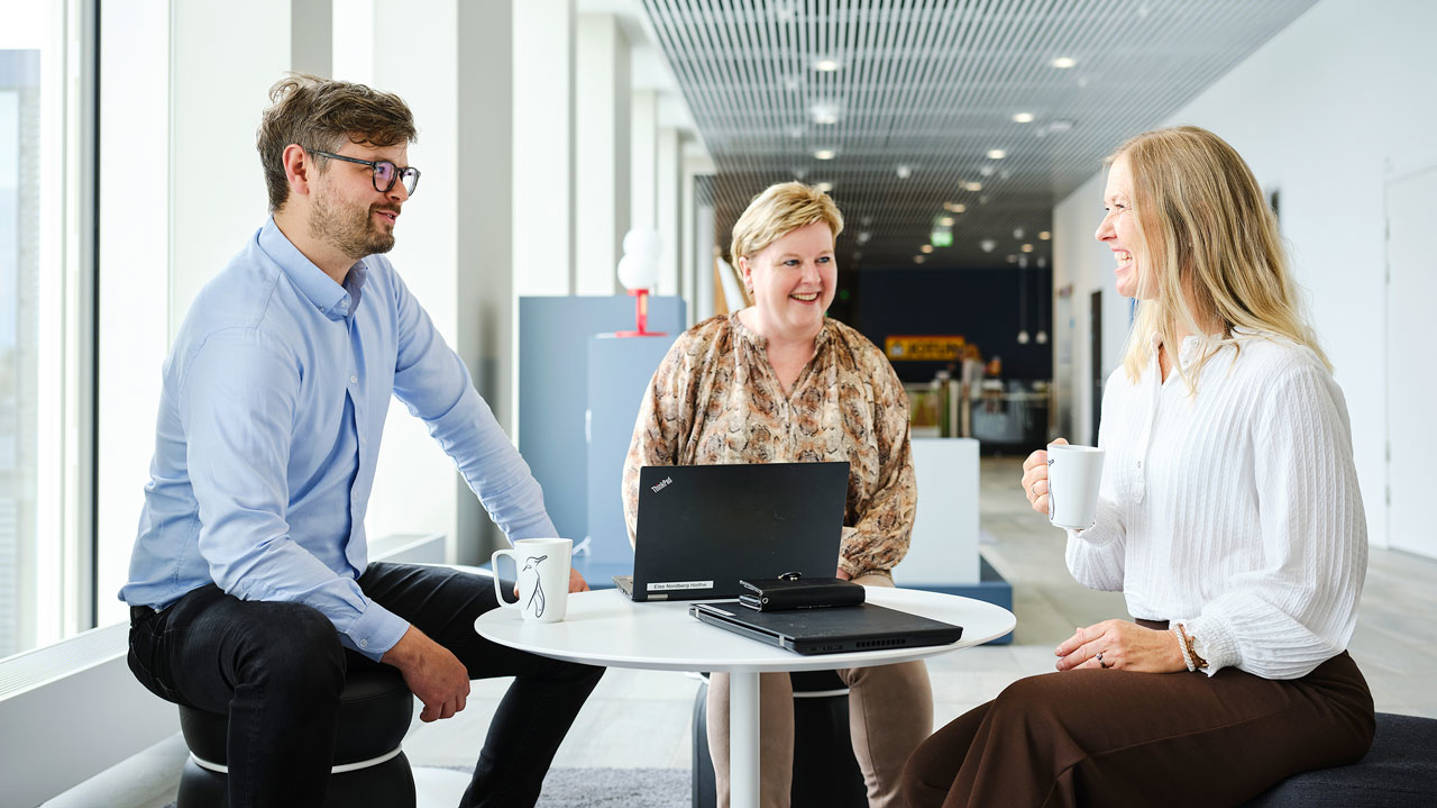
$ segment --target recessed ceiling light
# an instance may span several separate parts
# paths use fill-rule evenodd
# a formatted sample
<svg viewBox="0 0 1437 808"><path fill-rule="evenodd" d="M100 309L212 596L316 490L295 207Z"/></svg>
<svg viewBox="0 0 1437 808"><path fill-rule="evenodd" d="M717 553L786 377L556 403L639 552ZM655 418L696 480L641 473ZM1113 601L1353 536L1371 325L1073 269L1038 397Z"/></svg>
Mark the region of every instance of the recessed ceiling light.
<svg viewBox="0 0 1437 808"><path fill-rule="evenodd" d="M839 117L839 110L838 105L831 103L816 103L811 108L812 118L816 124L825 125L837 124Z"/></svg>
<svg viewBox="0 0 1437 808"><path fill-rule="evenodd" d="M1052 120L1048 125L1048 131L1056 133L1066 132L1072 129L1074 125L1074 121L1063 119Z"/></svg>
<svg viewBox="0 0 1437 808"><path fill-rule="evenodd" d="M1038 234L1038 238L1045 241L1051 239L1051 235L1050 231L1040 231Z"/></svg>
<svg viewBox="0 0 1437 808"><path fill-rule="evenodd" d="M982 190L982 186L981 182L971 181L963 184L964 190L971 192L978 192Z"/></svg>
<svg viewBox="0 0 1437 808"><path fill-rule="evenodd" d="M787 132L790 137L794 139L798 139L802 138L804 134L804 130L802 126L795 125L788 128Z"/></svg>
<svg viewBox="0 0 1437 808"><path fill-rule="evenodd" d="M1033 113L1025 112L1019 112L1012 115L1012 120L1017 123L1029 123L1033 121L1035 117Z"/></svg>
<svg viewBox="0 0 1437 808"><path fill-rule="evenodd" d="M816 184L816 188L822 192L827 193L832 192L834 185L830 182L824 181Z"/></svg>
<svg viewBox="0 0 1437 808"><path fill-rule="evenodd" d="M939 223L943 226L950 227L954 224L955 220L950 216L944 216L939 219Z"/></svg>
<svg viewBox="0 0 1437 808"><path fill-rule="evenodd" d="M986 253L991 253L996 248L997 244L994 239L988 238L990 239L983 239L978 246Z"/></svg>
<svg viewBox="0 0 1437 808"><path fill-rule="evenodd" d="M866 244L870 239L872 234L868 231L860 231L856 237L858 244Z"/></svg>
<svg viewBox="0 0 1437 808"><path fill-rule="evenodd" d="M944 205L945 209L951 212L960 214L966 212L966 204L951 202L946 202Z"/></svg>
<svg viewBox="0 0 1437 808"><path fill-rule="evenodd" d="M814 62L813 66L815 70L822 72L832 72L836 71L840 68L840 64L836 59L830 58L820 58Z"/></svg>
<svg viewBox="0 0 1437 808"><path fill-rule="evenodd" d="M995 173L994 168L990 165L982 165L979 170L980 175L984 177L991 177Z"/></svg>
<svg viewBox="0 0 1437 808"><path fill-rule="evenodd" d="M918 264L922 264L926 259L925 255L919 254L921 255L915 255L913 258L914 263Z"/></svg>
<svg viewBox="0 0 1437 808"><path fill-rule="evenodd" d="M912 169L909 165L901 164L896 167L896 174L899 179L907 179L911 177L912 173Z"/></svg>
<svg viewBox="0 0 1437 808"><path fill-rule="evenodd" d="M934 247L930 244L925 244L920 247L920 251L924 254L930 254L934 251Z"/></svg>
<svg viewBox="0 0 1437 808"><path fill-rule="evenodd" d="M987 153L987 157L992 160L1001 160L1006 158L1007 152L1002 149L990 149Z"/></svg>
<svg viewBox="0 0 1437 808"><path fill-rule="evenodd" d="M834 158L836 153L834 149L829 148L814 150L813 155L816 159L823 160L830 160Z"/></svg>
<svg viewBox="0 0 1437 808"><path fill-rule="evenodd" d="M1021 247L1022 252L1026 253L1030 253L1034 251L1034 245L1030 243L1024 243Z"/></svg>
<svg viewBox="0 0 1437 808"><path fill-rule="evenodd" d="M1017 263L1019 257L1015 254L1009 254L1006 258L1007 263Z"/></svg>
<svg viewBox="0 0 1437 808"><path fill-rule="evenodd" d="M1013 230L1013 235L1014 239L1018 240L1022 240L1024 238L1025 232L1022 227L1018 227Z"/></svg>
<svg viewBox="0 0 1437 808"><path fill-rule="evenodd" d="M1069 69L1075 66L1077 63L1076 59L1071 57L1063 56L1055 58L1051 61L1051 65L1055 68L1062 69Z"/></svg>

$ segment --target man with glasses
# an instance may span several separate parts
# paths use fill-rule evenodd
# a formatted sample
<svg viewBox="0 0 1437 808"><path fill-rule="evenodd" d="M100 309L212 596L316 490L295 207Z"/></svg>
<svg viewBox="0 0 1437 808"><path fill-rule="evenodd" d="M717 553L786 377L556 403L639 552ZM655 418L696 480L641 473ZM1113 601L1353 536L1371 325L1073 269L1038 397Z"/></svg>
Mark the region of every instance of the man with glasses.
<svg viewBox="0 0 1437 808"><path fill-rule="evenodd" d="M293 74L275 85L257 136L272 216L194 301L165 365L155 453L128 582L119 595L132 606L129 665L145 687L164 698L227 715L230 806L320 805L331 763L338 699L347 670L366 665L394 665L423 704L422 720L446 719L464 708L471 678L516 676L495 715L463 805L533 805L553 755L603 670L521 653L483 640L472 630L475 617L497 606L490 581L444 568L368 562L364 518L391 393L421 417L510 539L558 535L545 510L539 485L474 388L462 360L448 347L387 259L400 211L417 188L421 172L407 163L407 145L416 137L411 112L400 98L359 85ZM588 588L575 573L570 590Z"/></svg>

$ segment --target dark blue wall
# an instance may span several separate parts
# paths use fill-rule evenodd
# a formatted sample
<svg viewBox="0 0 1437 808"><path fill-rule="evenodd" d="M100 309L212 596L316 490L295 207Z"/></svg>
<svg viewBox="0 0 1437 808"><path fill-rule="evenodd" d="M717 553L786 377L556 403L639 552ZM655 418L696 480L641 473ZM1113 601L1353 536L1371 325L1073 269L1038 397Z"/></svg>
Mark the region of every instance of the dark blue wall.
<svg viewBox="0 0 1437 808"><path fill-rule="evenodd" d="M1051 342L1041 345L1032 340L1022 346L1015 339L1020 329L1020 273L1025 280L1027 308L1027 329L1032 336L1042 327L1051 334L1051 270L1005 266L997 268L971 269L864 268L845 279L851 286L852 304L845 319L881 348L887 335L959 334L978 346L985 361L996 354L1002 358L1002 378L1023 380L1050 379L1052 366ZM904 382L930 380L943 363L897 362L895 366Z"/></svg>

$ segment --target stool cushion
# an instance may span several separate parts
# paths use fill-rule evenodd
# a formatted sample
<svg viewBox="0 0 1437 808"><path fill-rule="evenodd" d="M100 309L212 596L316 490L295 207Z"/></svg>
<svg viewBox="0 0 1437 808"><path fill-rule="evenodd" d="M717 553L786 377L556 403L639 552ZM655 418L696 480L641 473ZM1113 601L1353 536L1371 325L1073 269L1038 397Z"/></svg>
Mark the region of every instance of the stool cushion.
<svg viewBox="0 0 1437 808"><path fill-rule="evenodd" d="M337 717L334 765L367 761L398 748L409 728L413 709L413 697L398 670L389 666L366 667L348 672ZM227 765L227 738L228 716L180 704L181 729L189 749L196 757L211 763Z"/></svg>
<svg viewBox="0 0 1437 808"><path fill-rule="evenodd" d="M1366 756L1356 764L1308 772L1291 777L1248 803L1250 808L1373 808L1405 808L1417 805L1437 805L1437 719L1378 713L1373 746Z"/></svg>

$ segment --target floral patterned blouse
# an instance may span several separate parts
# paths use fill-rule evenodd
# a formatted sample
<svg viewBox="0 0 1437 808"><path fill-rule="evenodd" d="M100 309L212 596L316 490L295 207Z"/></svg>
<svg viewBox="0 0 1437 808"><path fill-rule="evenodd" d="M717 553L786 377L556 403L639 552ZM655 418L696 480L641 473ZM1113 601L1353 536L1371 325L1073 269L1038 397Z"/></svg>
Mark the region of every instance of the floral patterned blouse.
<svg viewBox="0 0 1437 808"><path fill-rule="evenodd" d="M791 394L786 396L766 356L767 340L742 325L736 312L702 321L679 337L655 373L641 403L623 474L623 504L631 542L635 534L639 470L644 465L676 465L846 461L851 463L839 567L855 578L874 571L888 572L906 555L915 514L916 490L910 447L906 395L891 365L877 347L852 328L828 317L816 339L816 352L797 379Z"/></svg>

